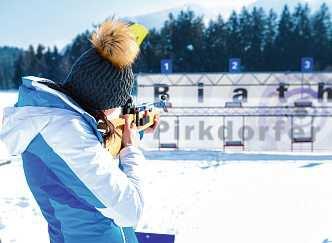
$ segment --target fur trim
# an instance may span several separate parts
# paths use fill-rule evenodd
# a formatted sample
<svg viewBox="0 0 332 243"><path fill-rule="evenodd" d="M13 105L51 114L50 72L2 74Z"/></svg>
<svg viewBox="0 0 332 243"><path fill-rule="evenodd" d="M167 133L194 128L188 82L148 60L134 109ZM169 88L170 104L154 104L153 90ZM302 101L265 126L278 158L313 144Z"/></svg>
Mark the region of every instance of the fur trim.
<svg viewBox="0 0 332 243"><path fill-rule="evenodd" d="M101 24L97 30L93 33L91 41L93 45L101 56L112 63L116 68L121 69L132 64L135 60L139 52L139 47L135 40L135 37L128 25L118 20L110 19Z"/></svg>

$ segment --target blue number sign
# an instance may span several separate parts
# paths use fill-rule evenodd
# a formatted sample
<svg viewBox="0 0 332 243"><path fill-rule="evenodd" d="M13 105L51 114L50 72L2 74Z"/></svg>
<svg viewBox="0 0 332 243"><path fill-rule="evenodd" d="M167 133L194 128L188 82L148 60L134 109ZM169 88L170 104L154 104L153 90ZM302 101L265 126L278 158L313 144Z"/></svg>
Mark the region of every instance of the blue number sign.
<svg viewBox="0 0 332 243"><path fill-rule="evenodd" d="M172 73L172 60L170 59L165 59L161 60L161 73L165 74L169 74Z"/></svg>
<svg viewBox="0 0 332 243"><path fill-rule="evenodd" d="M305 57L301 59L301 71L304 72L312 72L314 69L314 59L310 57Z"/></svg>
<svg viewBox="0 0 332 243"><path fill-rule="evenodd" d="M241 60L238 58L232 58L230 59L229 60L229 72L234 73L236 72L240 72L241 70Z"/></svg>

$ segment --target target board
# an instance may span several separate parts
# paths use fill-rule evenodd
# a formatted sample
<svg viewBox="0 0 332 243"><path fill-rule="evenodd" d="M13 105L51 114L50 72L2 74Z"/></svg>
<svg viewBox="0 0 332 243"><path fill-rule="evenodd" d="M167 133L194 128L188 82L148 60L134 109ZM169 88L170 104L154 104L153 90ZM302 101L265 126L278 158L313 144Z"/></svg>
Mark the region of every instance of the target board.
<svg viewBox="0 0 332 243"><path fill-rule="evenodd" d="M150 148L206 149L236 150L245 151L264 151L331 152L332 142L330 138L332 134L332 73L234 73L221 74L183 74L161 75L137 75L138 87L137 102L152 102L158 99L164 94L173 105L168 114L163 112L159 131L145 139L143 147Z"/></svg>

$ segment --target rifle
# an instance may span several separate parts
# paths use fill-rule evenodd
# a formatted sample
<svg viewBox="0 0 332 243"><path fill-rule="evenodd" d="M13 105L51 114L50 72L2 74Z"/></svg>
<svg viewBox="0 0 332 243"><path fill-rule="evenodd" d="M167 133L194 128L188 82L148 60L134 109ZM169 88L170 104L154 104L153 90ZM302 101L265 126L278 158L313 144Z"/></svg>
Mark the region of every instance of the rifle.
<svg viewBox="0 0 332 243"><path fill-rule="evenodd" d="M121 114L124 115L129 114L128 122L130 123L134 122L136 126L138 131L143 131L154 124L154 119L155 115L159 114L159 112L156 108L160 109L161 108L164 112L168 112L168 107L171 107L171 103L166 100L166 96L161 96L161 99L159 101L151 103L144 103L137 105L133 104L133 99L131 98L127 101L126 105L123 106ZM122 147L122 139L123 129L125 122L125 118L117 118L110 121L114 126L115 130L114 134L110 138L105 141L105 146L107 150L111 153L113 157L119 154Z"/></svg>

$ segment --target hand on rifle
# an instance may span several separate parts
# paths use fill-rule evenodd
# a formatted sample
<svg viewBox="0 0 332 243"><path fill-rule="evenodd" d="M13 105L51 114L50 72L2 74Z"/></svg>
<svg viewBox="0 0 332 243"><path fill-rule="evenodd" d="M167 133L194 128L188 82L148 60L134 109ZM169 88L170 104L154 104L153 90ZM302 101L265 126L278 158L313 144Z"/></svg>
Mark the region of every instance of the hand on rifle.
<svg viewBox="0 0 332 243"><path fill-rule="evenodd" d="M160 118L159 114L156 114L154 117L154 124L146 129L145 128L144 133L154 133L157 128L159 124Z"/></svg>
<svg viewBox="0 0 332 243"><path fill-rule="evenodd" d="M125 119L125 123L123 131L122 142L122 147L129 146L129 145L138 146L139 140L137 129L137 128L134 122L133 121L130 125L129 116L130 115L122 115L121 118ZM159 124L160 118L158 114L157 113L154 117L154 124L143 131L146 133L153 133L157 128Z"/></svg>
<svg viewBox="0 0 332 243"><path fill-rule="evenodd" d="M139 142L138 131L137 133L137 128L134 122L130 122L129 119L129 115L122 115L121 118L125 119L125 121L122 138L122 147L126 147L127 146L132 145L137 147Z"/></svg>

